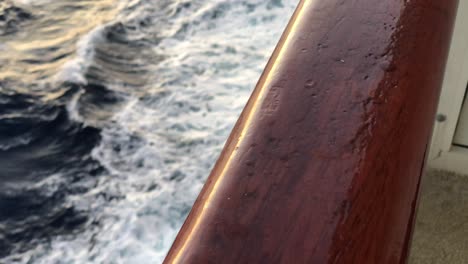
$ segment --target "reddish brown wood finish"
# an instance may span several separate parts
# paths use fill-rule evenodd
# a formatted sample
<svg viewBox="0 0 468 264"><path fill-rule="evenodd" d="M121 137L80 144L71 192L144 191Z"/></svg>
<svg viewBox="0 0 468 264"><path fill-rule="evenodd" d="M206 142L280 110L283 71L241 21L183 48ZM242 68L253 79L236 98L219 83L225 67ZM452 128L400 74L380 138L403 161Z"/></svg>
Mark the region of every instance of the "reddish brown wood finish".
<svg viewBox="0 0 468 264"><path fill-rule="evenodd" d="M404 263L407 257L425 154L431 131L457 4L456 0L306 0L301 2L227 143L218 161L164 263L359 263Z"/></svg>

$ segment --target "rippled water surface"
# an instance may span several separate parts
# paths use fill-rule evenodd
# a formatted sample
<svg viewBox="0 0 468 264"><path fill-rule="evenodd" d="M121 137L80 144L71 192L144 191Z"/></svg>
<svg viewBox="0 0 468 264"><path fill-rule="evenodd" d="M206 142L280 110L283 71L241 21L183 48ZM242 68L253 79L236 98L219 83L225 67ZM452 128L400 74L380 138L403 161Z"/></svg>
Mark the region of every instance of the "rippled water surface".
<svg viewBox="0 0 468 264"><path fill-rule="evenodd" d="M272 51L298 0L16 0L0 0L0 263L160 263L180 228Z"/></svg>

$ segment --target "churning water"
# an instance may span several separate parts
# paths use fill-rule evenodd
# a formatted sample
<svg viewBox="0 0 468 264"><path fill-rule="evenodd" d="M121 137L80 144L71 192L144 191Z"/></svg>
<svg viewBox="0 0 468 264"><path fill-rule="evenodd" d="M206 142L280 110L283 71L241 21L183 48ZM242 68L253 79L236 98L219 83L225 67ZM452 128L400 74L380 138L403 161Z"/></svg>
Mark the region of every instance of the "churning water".
<svg viewBox="0 0 468 264"><path fill-rule="evenodd" d="M298 0L24 0L0 0L0 263L160 263L166 254L222 148L224 143L293 11Z"/></svg>

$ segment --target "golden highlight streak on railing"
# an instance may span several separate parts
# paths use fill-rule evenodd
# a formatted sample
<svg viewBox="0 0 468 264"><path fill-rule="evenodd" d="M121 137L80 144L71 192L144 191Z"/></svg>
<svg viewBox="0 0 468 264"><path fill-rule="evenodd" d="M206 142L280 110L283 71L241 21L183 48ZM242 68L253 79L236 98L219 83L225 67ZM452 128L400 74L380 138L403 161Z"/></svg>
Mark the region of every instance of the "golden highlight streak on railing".
<svg viewBox="0 0 468 264"><path fill-rule="evenodd" d="M210 203L213 198L219 192L219 186L226 175L226 171L230 166L235 155L231 155L223 166L223 169L216 180L211 190L209 190L209 194L207 198L203 203L201 211L197 216L195 220L195 223L188 233L187 238L183 243L179 251L174 258L174 263L179 263L181 256L185 251L194 234L197 230L204 215L206 208L210 206ZM258 113L260 102L264 97L267 88L265 84L271 82L271 75L281 63L276 63L265 69L264 78L261 78L257 86L259 90L258 94L252 97L252 109L248 114L245 124L242 126L236 149L242 142L242 137L247 134L254 115ZM290 22L281 39L277 48L272 57L276 61L281 62L285 49L282 47L286 47L291 43L291 38L288 38L289 33L294 31L297 26L297 18L301 16L301 12L303 9L304 1L302 0L299 4L296 11L293 15Z"/></svg>

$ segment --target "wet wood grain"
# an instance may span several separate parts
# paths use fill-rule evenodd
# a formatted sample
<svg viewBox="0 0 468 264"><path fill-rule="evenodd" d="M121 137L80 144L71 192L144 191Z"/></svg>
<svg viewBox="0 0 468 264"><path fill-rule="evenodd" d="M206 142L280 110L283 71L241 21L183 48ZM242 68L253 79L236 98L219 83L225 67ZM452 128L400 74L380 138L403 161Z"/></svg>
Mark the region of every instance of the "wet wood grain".
<svg viewBox="0 0 468 264"><path fill-rule="evenodd" d="M429 140L443 74L457 4L457 0L305 0L300 3L203 189L164 263L404 263L407 258L427 144Z"/></svg>

